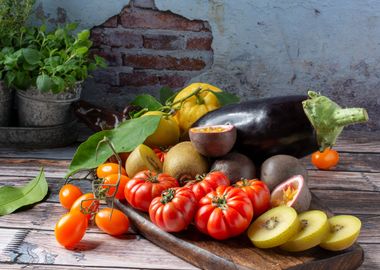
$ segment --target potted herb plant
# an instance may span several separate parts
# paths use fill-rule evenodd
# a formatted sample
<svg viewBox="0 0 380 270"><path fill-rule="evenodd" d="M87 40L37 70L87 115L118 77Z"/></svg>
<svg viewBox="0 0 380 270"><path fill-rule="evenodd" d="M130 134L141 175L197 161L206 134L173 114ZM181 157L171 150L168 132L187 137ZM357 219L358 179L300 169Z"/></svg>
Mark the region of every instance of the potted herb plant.
<svg viewBox="0 0 380 270"><path fill-rule="evenodd" d="M76 34L72 34L77 27L77 23L71 23L48 32L45 25L27 28L23 31L19 49L15 50L10 49L4 52L5 56L4 66L5 80L8 86L16 88L16 103L20 126L51 126L63 124L72 121L70 105L80 98L82 83L88 76L88 72L100 66L105 66L105 60L98 56L90 57L89 52L92 43L89 39L90 34L89 30L84 30Z"/></svg>
<svg viewBox="0 0 380 270"><path fill-rule="evenodd" d="M32 10L35 0L16 1L10 0L1 0L0 3L0 62L3 63L4 59L3 49L8 50L7 48L12 48L17 47L21 34L21 30L24 26ZM0 72L0 126L5 126L9 125L13 99L13 93L12 88L7 87L4 83L4 76L3 72Z"/></svg>

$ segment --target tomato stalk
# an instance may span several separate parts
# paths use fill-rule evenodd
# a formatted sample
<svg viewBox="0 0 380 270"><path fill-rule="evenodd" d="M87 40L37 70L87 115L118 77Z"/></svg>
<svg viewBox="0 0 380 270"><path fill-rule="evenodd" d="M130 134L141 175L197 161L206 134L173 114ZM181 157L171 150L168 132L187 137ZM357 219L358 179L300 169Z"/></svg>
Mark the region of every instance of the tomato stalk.
<svg viewBox="0 0 380 270"><path fill-rule="evenodd" d="M170 188L166 190L162 193L162 197L160 201L162 204L166 204L170 202L174 199L176 193L175 189L171 188Z"/></svg>
<svg viewBox="0 0 380 270"><path fill-rule="evenodd" d="M227 200L225 195L221 196L217 196L213 197L212 202L213 204L219 208L222 208L220 209L224 210L228 208L227 204Z"/></svg>

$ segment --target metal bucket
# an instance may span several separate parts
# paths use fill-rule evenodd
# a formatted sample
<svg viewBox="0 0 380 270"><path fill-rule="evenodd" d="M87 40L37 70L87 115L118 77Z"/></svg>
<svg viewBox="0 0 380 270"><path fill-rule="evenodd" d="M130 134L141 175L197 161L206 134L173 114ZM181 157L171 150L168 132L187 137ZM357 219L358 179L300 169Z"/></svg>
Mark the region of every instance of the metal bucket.
<svg viewBox="0 0 380 270"><path fill-rule="evenodd" d="M7 87L5 86L3 81L0 81L0 126L8 126L10 122L12 105L13 97L13 91Z"/></svg>
<svg viewBox="0 0 380 270"><path fill-rule="evenodd" d="M19 126L30 127L52 126L65 124L73 120L73 114L71 108L71 104L76 101L79 100L82 87L82 83L77 83L73 89L57 94L49 93L43 93L35 88L31 88L24 91L20 90L16 91L16 104L18 112Z"/></svg>

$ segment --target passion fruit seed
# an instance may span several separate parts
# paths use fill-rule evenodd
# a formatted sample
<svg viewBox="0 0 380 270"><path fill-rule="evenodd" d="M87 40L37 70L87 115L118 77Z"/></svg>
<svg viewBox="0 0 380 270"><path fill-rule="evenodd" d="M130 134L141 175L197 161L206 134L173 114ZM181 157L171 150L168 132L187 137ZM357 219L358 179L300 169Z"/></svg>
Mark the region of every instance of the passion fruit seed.
<svg viewBox="0 0 380 270"><path fill-rule="evenodd" d="M344 226L339 224L336 224L332 226L331 231L333 233L338 231L344 228Z"/></svg>
<svg viewBox="0 0 380 270"><path fill-rule="evenodd" d="M226 130L225 128L216 126L215 127L211 126L208 127L193 129L194 132L204 132L209 133L222 132Z"/></svg>
<svg viewBox="0 0 380 270"><path fill-rule="evenodd" d="M153 166L155 171L159 172L161 169L159 165L156 161L157 160L151 157L152 156L147 156L148 162Z"/></svg>
<svg viewBox="0 0 380 270"><path fill-rule="evenodd" d="M276 217L272 217L265 222L263 227L264 227L269 230L271 230L275 229L279 222L278 218Z"/></svg>

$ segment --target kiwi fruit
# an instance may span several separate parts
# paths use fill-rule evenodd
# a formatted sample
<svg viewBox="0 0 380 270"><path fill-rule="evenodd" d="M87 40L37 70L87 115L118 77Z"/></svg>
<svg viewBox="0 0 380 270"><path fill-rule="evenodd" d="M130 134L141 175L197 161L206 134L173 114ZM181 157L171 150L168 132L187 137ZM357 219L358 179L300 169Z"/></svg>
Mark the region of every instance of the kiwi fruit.
<svg viewBox="0 0 380 270"><path fill-rule="evenodd" d="M147 170L158 172L161 172L162 168L162 163L158 158L153 150L144 144L141 144L135 148L130 154L126 162L125 168L128 175L131 178L140 171Z"/></svg>
<svg viewBox="0 0 380 270"><path fill-rule="evenodd" d="M302 175L307 184L308 180L307 177L308 177L306 168L304 167L298 159L292 156L288 155L275 155L265 160L261 167L261 173L260 180L266 183L268 187L271 191L278 185L284 181L295 175Z"/></svg>
<svg viewBox="0 0 380 270"><path fill-rule="evenodd" d="M211 171L220 171L224 173L230 180L232 185L233 184L242 179L254 179L256 175L256 169L254 163L246 156L237 152L231 152L225 156L215 161L214 162L211 167Z"/></svg>
<svg viewBox="0 0 380 270"><path fill-rule="evenodd" d="M206 174L209 170L209 166L207 161L205 157L198 153L193 145L190 141L186 141L177 144L169 150L165 158L163 166L163 172L168 174L175 178L180 182L189 179L195 179L196 175Z"/></svg>

